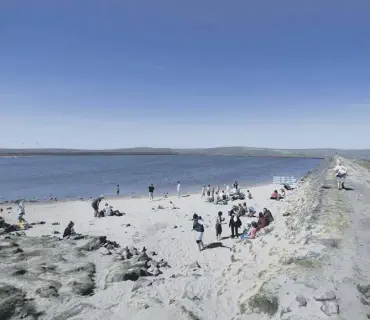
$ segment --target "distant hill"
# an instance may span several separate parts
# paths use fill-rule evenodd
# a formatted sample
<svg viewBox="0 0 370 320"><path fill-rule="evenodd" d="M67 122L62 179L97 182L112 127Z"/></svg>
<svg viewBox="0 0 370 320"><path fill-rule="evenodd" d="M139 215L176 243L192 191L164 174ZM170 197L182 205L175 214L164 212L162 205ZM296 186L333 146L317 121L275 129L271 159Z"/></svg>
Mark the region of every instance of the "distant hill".
<svg viewBox="0 0 370 320"><path fill-rule="evenodd" d="M145 147L119 149L103 150L64 149L0 149L0 156L20 156L61 155L65 156L70 155L208 155L237 156L251 156L260 157L264 156L279 157L294 157L317 158L323 158L334 154L335 153L348 158L365 159L370 159L370 149L357 150L327 149L281 149L259 148L236 146L234 147L202 148L186 149L155 148Z"/></svg>

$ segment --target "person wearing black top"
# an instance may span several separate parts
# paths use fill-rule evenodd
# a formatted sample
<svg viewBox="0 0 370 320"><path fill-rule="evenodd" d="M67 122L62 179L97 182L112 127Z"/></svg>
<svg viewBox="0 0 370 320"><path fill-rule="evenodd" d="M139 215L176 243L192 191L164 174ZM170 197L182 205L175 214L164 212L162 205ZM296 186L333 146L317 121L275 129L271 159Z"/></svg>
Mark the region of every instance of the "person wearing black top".
<svg viewBox="0 0 370 320"><path fill-rule="evenodd" d="M149 193L149 200L152 201L153 201L153 197L155 188L153 184L152 184L148 187Z"/></svg>
<svg viewBox="0 0 370 320"><path fill-rule="evenodd" d="M73 228L74 226L74 222L70 221L70 222L66 228L65 229L63 235L63 239L67 239L70 238L71 235L75 234L75 232Z"/></svg>
<svg viewBox="0 0 370 320"><path fill-rule="evenodd" d="M230 218L229 225L230 229L231 227L231 238L235 238L235 236L238 237L239 233L238 234L238 229L240 228L242 224L240 218L234 213L232 213Z"/></svg>
<svg viewBox="0 0 370 320"><path fill-rule="evenodd" d="M268 223L269 224L274 221L274 219L270 211L271 210L269 210L266 208L263 209L263 214L266 219Z"/></svg>

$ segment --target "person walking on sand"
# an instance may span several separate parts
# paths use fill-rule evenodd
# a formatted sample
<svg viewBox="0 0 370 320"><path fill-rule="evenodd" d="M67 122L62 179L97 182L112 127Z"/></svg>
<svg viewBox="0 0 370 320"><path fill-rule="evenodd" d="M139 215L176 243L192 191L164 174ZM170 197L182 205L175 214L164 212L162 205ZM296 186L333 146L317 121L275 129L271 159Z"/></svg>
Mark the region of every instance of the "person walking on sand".
<svg viewBox="0 0 370 320"><path fill-rule="evenodd" d="M101 196L93 200L92 205L92 206L94 210L94 217L100 217L99 210L99 205L101 201L104 197L104 195L101 195Z"/></svg>
<svg viewBox="0 0 370 320"><path fill-rule="evenodd" d="M117 196L121 195L120 194L120 187L117 183L116 192Z"/></svg>
<svg viewBox="0 0 370 320"><path fill-rule="evenodd" d="M220 193L220 187L221 186L217 185L216 192L217 195L221 194Z"/></svg>
<svg viewBox="0 0 370 320"><path fill-rule="evenodd" d="M341 164L340 160L337 160L336 166L334 169L335 175L336 175L338 190L344 189L345 187L344 185L346 176L347 174L347 169L343 166Z"/></svg>
<svg viewBox="0 0 370 320"><path fill-rule="evenodd" d="M18 203L18 207L17 211L18 215L18 219L19 227L21 228L26 227L27 229L27 222L24 218L25 213L25 209L24 206L23 201L19 201Z"/></svg>
<svg viewBox="0 0 370 320"><path fill-rule="evenodd" d="M201 195L201 199L205 198L206 186L204 185L202 189Z"/></svg>
<svg viewBox="0 0 370 320"><path fill-rule="evenodd" d="M219 211L218 214L216 224L215 226L216 230L216 236L217 240L219 240L221 239L222 229L222 222L226 219L222 217L222 211Z"/></svg>
<svg viewBox="0 0 370 320"><path fill-rule="evenodd" d="M153 201L154 197L154 192L155 188L153 184L152 184L148 187L149 195L149 200L152 201Z"/></svg>
<svg viewBox="0 0 370 320"><path fill-rule="evenodd" d="M196 214L194 214L193 217L193 229L196 233L196 242L200 251L204 250L204 245L202 239L203 239L204 227L203 222L201 216L199 216Z"/></svg>
<svg viewBox="0 0 370 320"><path fill-rule="evenodd" d="M230 189L229 185L226 185L226 194L228 200L230 196Z"/></svg>
<svg viewBox="0 0 370 320"><path fill-rule="evenodd" d="M180 197L180 181L178 181L177 186L177 196Z"/></svg>

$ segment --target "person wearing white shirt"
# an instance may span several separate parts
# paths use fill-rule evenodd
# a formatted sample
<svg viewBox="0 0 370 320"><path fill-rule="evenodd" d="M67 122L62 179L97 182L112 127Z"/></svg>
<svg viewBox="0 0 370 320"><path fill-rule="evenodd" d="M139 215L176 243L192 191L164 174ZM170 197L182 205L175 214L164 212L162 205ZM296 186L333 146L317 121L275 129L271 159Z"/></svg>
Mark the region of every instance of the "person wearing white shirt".
<svg viewBox="0 0 370 320"><path fill-rule="evenodd" d="M229 199L230 193L230 189L229 185L226 185L226 193L227 199Z"/></svg>
<svg viewBox="0 0 370 320"><path fill-rule="evenodd" d="M347 169L343 166L342 166L340 161L338 160L337 159L337 163L334 169L335 174L337 179L338 190L344 189L345 188L344 184L347 173Z"/></svg>

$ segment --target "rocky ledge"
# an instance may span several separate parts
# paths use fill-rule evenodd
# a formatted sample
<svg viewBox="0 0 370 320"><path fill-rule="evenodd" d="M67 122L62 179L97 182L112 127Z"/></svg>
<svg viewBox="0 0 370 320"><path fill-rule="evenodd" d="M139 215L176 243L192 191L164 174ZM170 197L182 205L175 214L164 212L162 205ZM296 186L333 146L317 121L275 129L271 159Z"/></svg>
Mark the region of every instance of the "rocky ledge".
<svg viewBox="0 0 370 320"><path fill-rule="evenodd" d="M66 241L53 236L33 237L27 237L23 231L0 235L0 320L19 319L50 319L54 317L48 313L50 306L77 298L82 299L94 295L96 290L104 290L113 283L123 281L135 281L140 280L136 285L141 285L149 278L141 279L139 277L153 277L161 274L161 268L169 267L164 260L157 261L154 259L155 253L148 253L144 247L141 251L133 247L121 248L116 242L110 241L105 237L76 236ZM103 279L103 285L97 285L97 278Z"/></svg>

